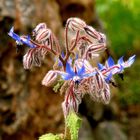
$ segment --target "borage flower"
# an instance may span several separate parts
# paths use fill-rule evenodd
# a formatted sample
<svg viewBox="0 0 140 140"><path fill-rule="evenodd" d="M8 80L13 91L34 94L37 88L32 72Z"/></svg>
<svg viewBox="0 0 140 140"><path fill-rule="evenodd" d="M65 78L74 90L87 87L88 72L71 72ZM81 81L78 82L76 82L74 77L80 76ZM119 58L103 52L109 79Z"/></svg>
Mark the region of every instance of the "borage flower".
<svg viewBox="0 0 140 140"><path fill-rule="evenodd" d="M112 81L112 79L113 75L118 74L119 74L123 73L124 69L131 66L135 60L135 55L133 55L126 61L123 60L123 57L122 57L119 59L117 64L116 65L114 61L111 56L108 59L105 66L103 65L104 64L98 63L98 68L93 68L89 63L87 60L78 59L75 63L77 67L81 68L83 63L84 63L85 70L88 72L94 71L96 74L92 76L90 76L82 81L81 82L78 90L78 94L80 92L82 95L86 93L87 94L89 94L91 98L95 101L101 102L107 104L109 103L110 99L110 89L109 85Z"/></svg>
<svg viewBox="0 0 140 140"><path fill-rule="evenodd" d="M86 77L89 77L90 75L91 74L87 74L85 73L85 69L84 65L79 69L76 68L76 66L74 71L73 69L69 63L67 61L66 66L66 73L62 74L62 78L65 80L74 80L72 81L77 82ZM93 74L95 74L94 72Z"/></svg>
<svg viewBox="0 0 140 140"><path fill-rule="evenodd" d="M27 36L20 36L15 33L14 32L14 27L12 27L9 32L8 35L14 39L16 41L17 45L23 45L24 44L30 47L31 48L35 48L35 45L30 42L30 36L29 35Z"/></svg>
<svg viewBox="0 0 140 140"><path fill-rule="evenodd" d="M119 59L117 64L116 65L112 57L109 57L107 61L106 60L106 64L105 66L99 63L98 62L98 67L99 69L106 78L107 76L106 81L110 82L108 81L112 78L110 77L116 74L120 74L123 73L124 69L129 67L134 63L136 55L131 56L127 61L125 61L123 59L123 57L122 57Z"/></svg>
<svg viewBox="0 0 140 140"><path fill-rule="evenodd" d="M135 54L126 61L124 61L122 56L118 61L116 65L114 61L111 56L107 60L105 65L98 63L98 68L91 65L88 60L97 56L106 49L106 36L102 33L99 32L92 27L88 25L82 20L78 18L69 18L66 23L65 34L65 57L62 52L58 41L50 29L46 25L45 23L41 23L36 26L32 33L34 40L30 40L30 36L20 36L15 33L13 27L8 34L16 41L18 45L26 44L30 48L24 56L23 59L23 64L25 69L28 69L35 65L36 66L40 66L43 58L48 51L55 55L58 59L58 66L60 66L60 70L51 70L47 73L41 83L46 86L50 86L61 77L61 79L65 81L61 88L61 89L65 89L65 99L62 105L65 117L66 117L70 110L75 110L73 111L78 112L78 107L81 102L82 98L85 94L89 94L94 101L98 101L107 104L110 100L110 89L109 84L112 83L113 76L116 74L122 74L125 68L130 67L133 63L135 59ZM78 53L79 57L75 57L71 58L71 54L75 54ZM74 34L71 38L69 34L71 31Z"/></svg>
<svg viewBox="0 0 140 140"><path fill-rule="evenodd" d="M31 42L30 36L20 36L15 33L14 32L14 28L12 27L9 32L8 35L14 39L16 41L17 45L21 45L25 44L26 45L30 48L27 52L23 57L23 65L25 69L29 69L33 66L41 66L42 61L44 58L47 52L48 48L47 47L49 46L38 46L36 42L36 46L33 42L32 40Z"/></svg>
<svg viewBox="0 0 140 140"><path fill-rule="evenodd" d="M54 83L59 75L65 80L68 81L68 87L65 94L65 99L63 103L62 104L63 110L66 117L70 110L75 110L73 111L78 112L78 107L81 102L83 95L84 95L83 92L80 92L81 84L82 86L82 81L86 79L95 75L96 75L96 73L95 71L87 72L85 68L84 63L81 68L74 66L74 70L72 67L69 63L68 61L66 64L66 72L62 71L54 70L49 71L46 75L42 81L42 84L46 86L49 86Z"/></svg>
<svg viewBox="0 0 140 140"><path fill-rule="evenodd" d="M109 103L110 99L110 89L108 84L105 79L106 78L98 68L94 67L93 68L87 60L82 60L80 59L75 62L75 65L76 63L77 67L81 67L82 61L84 64L86 72L91 73L96 73L93 75L91 75L86 78L85 78L80 82L80 86L79 87L76 91L79 93L83 94L82 95L86 94L90 94L88 95L95 101L102 102L106 104Z"/></svg>
<svg viewBox="0 0 140 140"><path fill-rule="evenodd" d="M69 63L67 63L66 66L66 72L61 74L61 75L64 80L68 80L69 82L69 86L67 90L65 95L65 99L63 103L62 104L63 111L65 116L69 113L70 110L75 110L73 111L78 112L78 108L84 94L83 95L80 91L79 93L80 89L82 80L83 80L96 74L96 72L92 72L88 73L86 72L84 64L83 65L81 68L77 68L76 65L74 71L73 69Z"/></svg>

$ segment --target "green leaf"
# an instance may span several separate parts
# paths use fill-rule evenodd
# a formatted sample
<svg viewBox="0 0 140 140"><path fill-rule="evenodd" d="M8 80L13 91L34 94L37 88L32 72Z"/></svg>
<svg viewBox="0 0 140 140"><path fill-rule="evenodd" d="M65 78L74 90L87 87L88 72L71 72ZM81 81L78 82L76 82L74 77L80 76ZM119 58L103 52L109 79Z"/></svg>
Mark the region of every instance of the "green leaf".
<svg viewBox="0 0 140 140"><path fill-rule="evenodd" d="M75 112L70 112L66 119L66 124L70 131L71 136L71 140L78 140L78 135L79 129L81 125L81 121L82 121L76 114Z"/></svg>
<svg viewBox="0 0 140 140"><path fill-rule="evenodd" d="M54 85L53 90L54 92L58 92L58 91L61 87L63 85L64 81L65 80L62 79L58 80L58 81L56 85Z"/></svg>
<svg viewBox="0 0 140 140"><path fill-rule="evenodd" d="M39 140L61 140L60 136L59 135L55 135L50 133L48 134L46 134L39 137Z"/></svg>

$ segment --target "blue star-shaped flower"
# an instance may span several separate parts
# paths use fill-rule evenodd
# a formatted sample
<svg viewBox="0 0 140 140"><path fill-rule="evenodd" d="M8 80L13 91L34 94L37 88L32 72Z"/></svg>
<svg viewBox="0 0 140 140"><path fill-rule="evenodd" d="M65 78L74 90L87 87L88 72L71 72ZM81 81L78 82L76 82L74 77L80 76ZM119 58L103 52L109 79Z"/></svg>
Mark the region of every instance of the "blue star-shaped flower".
<svg viewBox="0 0 140 140"><path fill-rule="evenodd" d="M123 56L118 60L118 64L121 65L122 65L123 69L124 68L130 67L134 62L136 57L136 55L132 55L134 56L131 56L128 60L124 62L123 57Z"/></svg>
<svg viewBox="0 0 140 140"><path fill-rule="evenodd" d="M136 55L131 56L127 61L125 61L123 60L123 56L119 59L117 64L116 65L112 57L110 56L107 60L107 67L99 63L98 64L98 69L101 71L106 70L104 71L108 71L108 74L106 76L105 81L108 83L114 74L118 74L122 73L125 68L129 67L134 63Z"/></svg>
<svg viewBox="0 0 140 140"><path fill-rule="evenodd" d="M70 64L67 62L66 67L66 71L65 75L64 73L61 75L64 80L74 80L75 81L80 80L84 78L86 78L92 76L96 74L96 72L86 73L85 74L85 69L84 65L79 69L74 71Z"/></svg>
<svg viewBox="0 0 140 140"><path fill-rule="evenodd" d="M16 42L16 43L21 45L24 44L30 47L31 48L35 48L35 44L34 46L30 41L30 36L28 35L27 37L23 38L18 35L15 33L14 32L14 27L12 27L9 32L8 35L13 38Z"/></svg>

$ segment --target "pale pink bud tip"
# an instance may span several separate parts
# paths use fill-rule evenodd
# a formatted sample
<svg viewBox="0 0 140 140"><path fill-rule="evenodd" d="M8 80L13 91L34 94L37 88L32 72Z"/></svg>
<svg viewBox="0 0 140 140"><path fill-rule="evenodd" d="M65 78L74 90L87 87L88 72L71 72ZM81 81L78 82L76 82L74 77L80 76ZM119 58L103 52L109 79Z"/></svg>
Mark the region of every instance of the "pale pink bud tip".
<svg viewBox="0 0 140 140"><path fill-rule="evenodd" d="M42 85L49 86L50 86L54 83L57 78L57 73L55 72L56 71L50 70L45 76L43 80L42 81Z"/></svg>

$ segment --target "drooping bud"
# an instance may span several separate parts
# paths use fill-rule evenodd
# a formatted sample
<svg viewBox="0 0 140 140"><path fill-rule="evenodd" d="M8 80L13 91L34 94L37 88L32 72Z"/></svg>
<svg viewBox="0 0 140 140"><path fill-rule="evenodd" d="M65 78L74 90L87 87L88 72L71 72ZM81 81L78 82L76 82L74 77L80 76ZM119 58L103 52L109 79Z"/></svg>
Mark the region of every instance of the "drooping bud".
<svg viewBox="0 0 140 140"><path fill-rule="evenodd" d="M58 75L55 71L51 70L49 71L47 72L49 73L47 73L42 81L42 85L48 86L47 87L52 85L55 81L56 80Z"/></svg>
<svg viewBox="0 0 140 140"><path fill-rule="evenodd" d="M32 32L33 36L37 34L40 30L48 28L46 27L48 26L44 23L39 23L41 24L38 24Z"/></svg>
<svg viewBox="0 0 140 140"><path fill-rule="evenodd" d="M37 66L40 67L43 59L44 59L45 56L47 52L48 51L44 48L32 48L34 49L29 49L25 55L23 57L23 63L24 69L29 69L33 66Z"/></svg>
<svg viewBox="0 0 140 140"><path fill-rule="evenodd" d="M48 29L46 24L45 23L41 23L39 24L38 24L32 32L32 35L35 40L36 41L42 45L49 47L50 47L50 37L52 33L50 29Z"/></svg>
<svg viewBox="0 0 140 140"><path fill-rule="evenodd" d="M109 84L106 83L102 94L101 95L101 102L105 104L108 104L110 100L110 89Z"/></svg>
<svg viewBox="0 0 140 140"><path fill-rule="evenodd" d="M68 19L66 24L68 24L68 28L74 31L80 30L84 30L84 27L86 27L86 23L82 20L79 18L77 18L73 17L75 18L70 18Z"/></svg>
<svg viewBox="0 0 140 140"><path fill-rule="evenodd" d="M98 44L96 45L93 44L89 45L86 49L84 55L83 53L83 58L87 58L85 59L92 57L98 57L99 55L99 53L103 52L106 48L105 44Z"/></svg>
<svg viewBox="0 0 140 140"><path fill-rule="evenodd" d="M84 27L85 32L90 36L98 40L100 44L101 43L106 43L106 36L104 34L97 31L91 26L86 25L88 26Z"/></svg>

